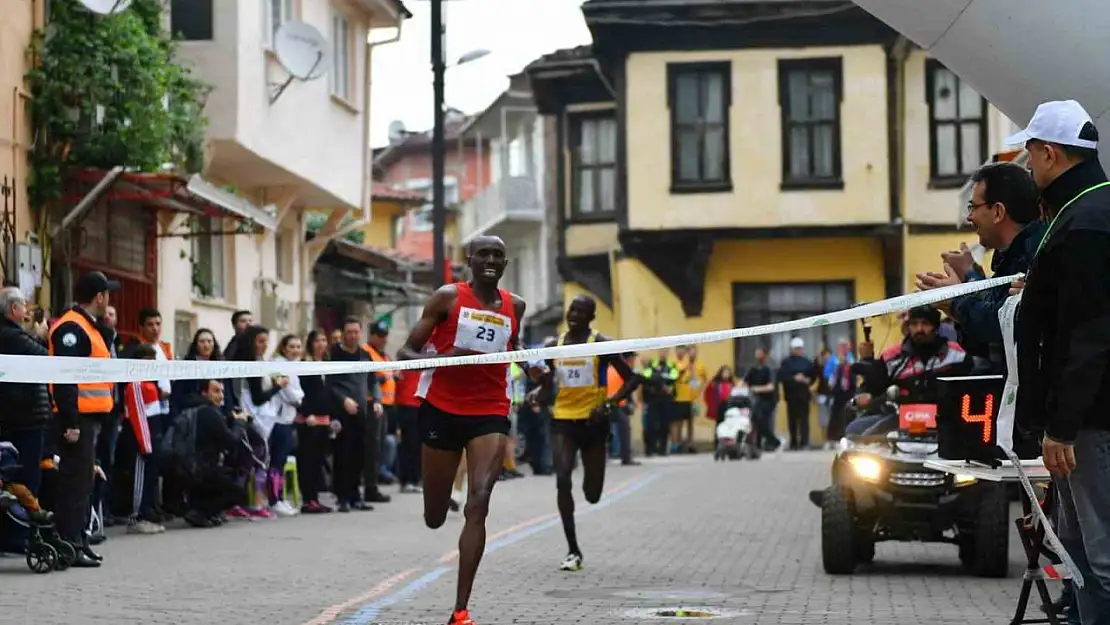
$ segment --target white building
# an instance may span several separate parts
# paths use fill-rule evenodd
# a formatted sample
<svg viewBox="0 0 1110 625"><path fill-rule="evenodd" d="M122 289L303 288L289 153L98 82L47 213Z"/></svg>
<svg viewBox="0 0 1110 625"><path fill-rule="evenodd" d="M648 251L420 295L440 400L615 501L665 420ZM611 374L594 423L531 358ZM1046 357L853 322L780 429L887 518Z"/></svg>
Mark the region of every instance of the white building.
<svg viewBox="0 0 1110 625"><path fill-rule="evenodd" d="M158 243L158 306L164 317L164 339L173 342L180 356L198 327L210 328L224 345L231 336L231 313L239 308L253 311L255 321L278 333L304 332L314 325L312 267L329 240L370 220L369 133L370 59L374 46L398 39L401 22L410 16L400 0L175 0L169 3L171 29L182 41L178 56L193 69L196 76L214 87L206 102L208 153L204 181L194 183L192 193L229 208L235 217L211 215L197 219L179 215L163 225L168 232L194 229L195 236L162 236ZM322 35L330 54L326 75L316 81L293 80L277 95L290 76L279 62L272 43L281 25L294 19L312 26ZM305 244L305 213L318 212L328 215L328 223L314 240ZM394 29L395 37L369 36L374 29ZM255 227L241 235L243 215L251 217Z"/></svg>
<svg viewBox="0 0 1110 625"><path fill-rule="evenodd" d="M489 140L489 186L460 206L458 230L461 247L479 235L499 235L506 243L509 262L501 286L521 295L529 306L522 324L527 339L534 342L553 332L561 317L561 298L555 262L555 222L547 201L549 148L544 118L537 113L525 75L512 76L510 87L462 131L463 136Z"/></svg>

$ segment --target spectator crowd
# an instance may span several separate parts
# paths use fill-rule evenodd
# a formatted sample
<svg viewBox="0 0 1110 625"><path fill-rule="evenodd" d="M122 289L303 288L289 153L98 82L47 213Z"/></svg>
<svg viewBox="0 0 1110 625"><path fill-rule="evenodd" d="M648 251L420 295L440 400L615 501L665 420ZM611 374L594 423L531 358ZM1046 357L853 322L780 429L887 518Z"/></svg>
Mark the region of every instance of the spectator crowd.
<svg viewBox="0 0 1110 625"><path fill-rule="evenodd" d="M279 374L246 379L160 380L113 384L0 384L0 502L56 524L57 532L78 552L73 566L98 567L104 559L93 548L106 539L104 528L125 524L129 534L156 535L175 517L194 527L212 528L236 519L253 520L337 512L366 511L391 500L381 486L398 485L402 494L420 493L420 444L416 424L416 390L420 371L302 376ZM256 324L251 311L239 310L231 316L235 336L222 347L211 329L197 329L185 354L177 356L162 338L163 316L152 308L138 312L139 338L124 342L116 329L119 319L107 295L120 286L97 271L80 278L73 289L77 304L55 319L33 306L17 286L0 289L0 354L33 357L68 355L149 360L308 361L364 362L390 360L384 350L390 327L380 321L371 325L364 339L362 322L347 317L333 339L320 329L303 336L288 334L271 346L271 330ZM28 529L0 513L0 553L23 553L27 547ZM510 464L503 478L521 476ZM320 493L333 494L326 505Z"/></svg>

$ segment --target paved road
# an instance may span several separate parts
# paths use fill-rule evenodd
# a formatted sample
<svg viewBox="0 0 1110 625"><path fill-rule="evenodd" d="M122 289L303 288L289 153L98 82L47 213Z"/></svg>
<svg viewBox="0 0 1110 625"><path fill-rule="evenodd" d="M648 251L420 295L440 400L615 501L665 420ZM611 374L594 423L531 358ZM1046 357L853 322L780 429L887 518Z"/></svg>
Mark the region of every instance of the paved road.
<svg viewBox="0 0 1110 625"><path fill-rule="evenodd" d="M708 456L671 458L633 467L611 467L606 498L594 507L580 506L579 530L587 569L573 574L555 570L566 549L555 513L552 478L532 477L500 484L495 492L487 551L472 600L472 616L482 624L623 623L662 622L635 615L668 606L712 607L732 614L714 622L744 624L979 624L1009 622L1020 580L985 581L966 576L959 568L954 546L879 545L876 565L849 578L830 578L820 569L819 512L805 497L809 489L825 485L830 455L818 451L767 457L756 463L713 463ZM453 602L456 559L453 552L462 518L455 514L438 533L422 527L419 496L405 495L373 512L239 523L210 530L175 528L160 536L114 536L101 547L108 563L99 570L78 570L35 576L19 560L0 557L0 623L149 624L250 624L443 624ZM1016 538L1011 541L1014 576L1020 571Z"/></svg>

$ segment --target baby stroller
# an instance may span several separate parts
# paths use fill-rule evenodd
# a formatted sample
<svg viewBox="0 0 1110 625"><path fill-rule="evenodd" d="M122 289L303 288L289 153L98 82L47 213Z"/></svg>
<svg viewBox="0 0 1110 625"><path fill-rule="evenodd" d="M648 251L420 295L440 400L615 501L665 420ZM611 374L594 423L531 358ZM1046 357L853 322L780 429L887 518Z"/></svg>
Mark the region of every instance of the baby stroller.
<svg viewBox="0 0 1110 625"><path fill-rule="evenodd" d="M42 574L57 570L61 571L71 567L77 555L74 547L60 538L50 514L33 514L24 507L16 496L4 489L0 493L0 524L14 523L26 528L29 533L25 559L29 569L36 574ZM21 468L18 451L10 443L0 442L0 483L13 482L16 474Z"/></svg>
<svg viewBox="0 0 1110 625"><path fill-rule="evenodd" d="M752 417L753 411L747 388L739 387L734 389L727 401L721 422L718 424L716 432L718 441L714 461L742 459L758 459L762 453L758 445Z"/></svg>

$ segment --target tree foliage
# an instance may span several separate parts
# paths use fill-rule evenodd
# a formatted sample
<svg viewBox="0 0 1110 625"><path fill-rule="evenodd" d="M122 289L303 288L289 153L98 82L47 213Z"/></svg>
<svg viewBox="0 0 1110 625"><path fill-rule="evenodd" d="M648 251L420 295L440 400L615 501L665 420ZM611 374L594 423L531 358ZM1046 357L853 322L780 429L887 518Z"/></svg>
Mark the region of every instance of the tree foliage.
<svg viewBox="0 0 1110 625"><path fill-rule="evenodd" d="M160 0L134 0L128 10L106 17L89 12L76 0L52 0L47 29L35 33L31 48L32 68L26 77L31 97L30 111L35 141L30 160L29 198L46 223L49 210L61 197L66 171L79 168L109 169L120 165L132 170L154 172L172 164L180 172L198 172L203 166L205 123L203 108L209 87L193 77L189 69L175 63L176 45L163 26L164 10Z"/></svg>

